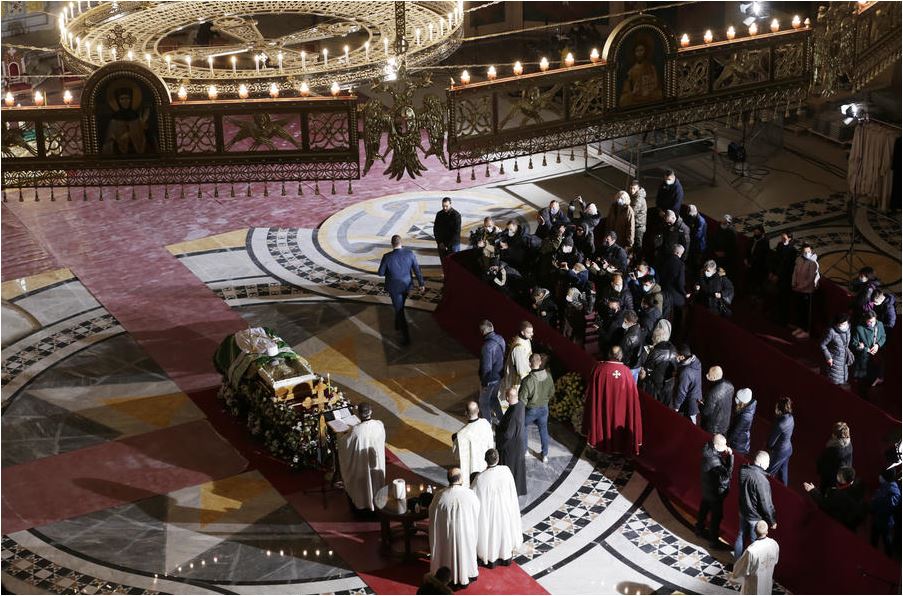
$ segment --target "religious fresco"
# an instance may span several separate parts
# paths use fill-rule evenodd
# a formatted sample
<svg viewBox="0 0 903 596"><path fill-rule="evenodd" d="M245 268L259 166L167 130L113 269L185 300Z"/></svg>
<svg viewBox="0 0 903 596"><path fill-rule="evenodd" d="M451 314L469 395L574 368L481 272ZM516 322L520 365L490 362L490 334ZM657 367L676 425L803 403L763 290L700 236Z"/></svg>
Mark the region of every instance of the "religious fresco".
<svg viewBox="0 0 903 596"><path fill-rule="evenodd" d="M618 58L617 85L617 105L621 108L629 108L634 106L662 101L664 96L666 48L654 30L644 27L638 27L627 35L622 43Z"/></svg>
<svg viewBox="0 0 903 596"><path fill-rule="evenodd" d="M716 91L751 84L769 81L770 71L770 48L762 48L734 52L712 58L713 78L712 88Z"/></svg>
<svg viewBox="0 0 903 596"><path fill-rule="evenodd" d="M108 79L96 89L96 125L99 153L104 156L140 156L157 154L159 150L157 123L157 107L153 100L154 96L151 90L144 82L132 77Z"/></svg>

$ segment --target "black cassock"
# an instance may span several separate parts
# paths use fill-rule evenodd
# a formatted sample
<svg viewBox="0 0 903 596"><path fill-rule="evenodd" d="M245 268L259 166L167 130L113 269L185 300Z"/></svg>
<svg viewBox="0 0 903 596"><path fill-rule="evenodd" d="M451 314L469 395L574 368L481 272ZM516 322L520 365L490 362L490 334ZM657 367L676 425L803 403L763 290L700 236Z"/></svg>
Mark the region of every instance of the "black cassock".
<svg viewBox="0 0 903 596"><path fill-rule="evenodd" d="M496 432L496 444L500 457L500 463L509 467L514 477L518 495L523 495L527 493L525 454L526 448L525 415L525 406L521 401L508 407Z"/></svg>

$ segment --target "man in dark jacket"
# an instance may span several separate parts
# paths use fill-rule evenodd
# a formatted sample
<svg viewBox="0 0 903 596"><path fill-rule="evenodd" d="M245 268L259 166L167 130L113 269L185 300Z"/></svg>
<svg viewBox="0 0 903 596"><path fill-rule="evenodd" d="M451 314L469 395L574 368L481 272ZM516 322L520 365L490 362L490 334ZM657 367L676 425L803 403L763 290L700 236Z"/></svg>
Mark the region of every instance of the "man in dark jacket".
<svg viewBox="0 0 903 596"><path fill-rule="evenodd" d="M792 232L787 231L782 233L779 241L774 250L772 272L776 279L779 293L778 300L777 317L779 324L786 324L789 320L793 301L792 280L795 264L798 254L793 242Z"/></svg>
<svg viewBox="0 0 903 596"><path fill-rule="evenodd" d="M729 490L734 461L733 452L727 445L725 437L720 434L715 434L712 440L703 445L701 471L701 488L702 498L695 528L696 534L708 538L712 547L720 549L728 547L719 540L720 526L723 516L723 504ZM711 514L709 529L707 534L705 528L705 520Z"/></svg>
<svg viewBox="0 0 903 596"><path fill-rule="evenodd" d="M603 238L601 247L598 248L597 253L598 258L602 263L602 268L608 270L615 270L626 274L628 262L626 251L622 247L617 244L617 234L613 231L608 231Z"/></svg>
<svg viewBox="0 0 903 596"><path fill-rule="evenodd" d="M866 518L866 507L864 503L864 488L856 479L853 467L846 466L839 470L836 478L837 484L828 490L824 497L811 482L803 482L803 488L816 502L823 511L841 523L853 532L857 532L858 526Z"/></svg>
<svg viewBox="0 0 903 596"><path fill-rule="evenodd" d="M446 196L442 201L442 209L435 215L433 230L433 235L436 241L440 258L443 258L460 250L461 223L461 215L452 206L452 199Z"/></svg>
<svg viewBox="0 0 903 596"><path fill-rule="evenodd" d="M896 320L895 297L892 293L880 288L876 288L872 294L869 302L866 306L866 310L871 310L875 312L878 321L883 324L886 333L888 336L895 325Z"/></svg>
<svg viewBox="0 0 903 596"><path fill-rule="evenodd" d="M546 357L535 352L530 357L531 372L522 381L519 391L519 400L525 405L525 426L527 430L531 424L536 424L539 430L541 446L541 459L544 464L548 462L549 441L548 422L549 409L548 405L554 393L554 381L551 374L546 370Z"/></svg>
<svg viewBox="0 0 903 596"><path fill-rule="evenodd" d="M686 250L690 248L690 229L679 215L669 210L665 213L664 220L664 227L656 253L656 266L660 266L661 262L674 252L674 248L677 244L683 246L685 250L682 254L682 259L686 264L687 258Z"/></svg>
<svg viewBox="0 0 903 596"><path fill-rule="evenodd" d="M750 388L742 388L737 391L734 401L734 407L733 416L727 436L730 447L737 452L745 455L749 453L751 440L751 428L757 406L757 401L753 399L752 392Z"/></svg>
<svg viewBox="0 0 903 596"><path fill-rule="evenodd" d="M656 198L656 206L659 211L672 211L676 214L679 214L683 203L684 193L681 183L676 177L675 172L671 169L667 169L662 182L658 190Z"/></svg>
<svg viewBox="0 0 903 596"><path fill-rule="evenodd" d="M691 268L695 270L701 266L707 247L707 222L704 216L698 212L697 207L692 204L688 206L688 216L685 222L690 231L690 243L687 261Z"/></svg>
<svg viewBox="0 0 903 596"><path fill-rule="evenodd" d="M754 463L742 466L739 475L739 505L740 527L734 546L734 554L735 560L739 559L748 543L756 538L755 525L760 520L764 520L773 529L777 528L776 516L768 477L765 470L770 466L770 457L767 451L758 451L755 456Z"/></svg>
<svg viewBox="0 0 903 596"><path fill-rule="evenodd" d="M672 408L691 420L695 424L697 419L699 403L702 399L702 385L701 364L698 358L692 354L689 346L684 344L678 349L677 358L677 377L675 385L675 391L672 404Z"/></svg>
<svg viewBox="0 0 903 596"><path fill-rule="evenodd" d="M744 263L747 269L747 288L750 294L759 295L763 292L767 278L771 250L762 225L758 224L753 229L753 239L749 247Z"/></svg>
<svg viewBox="0 0 903 596"><path fill-rule="evenodd" d="M720 366L712 366L706 376L707 380L713 383L706 394L700 411L702 419L701 424L705 431L714 434L727 434L730 425L732 401L734 394L734 385L723 378L723 372Z"/></svg>
<svg viewBox="0 0 903 596"><path fill-rule="evenodd" d="M563 225L567 226L570 222L569 218L560 207L560 203L556 200L552 200L547 208L542 209L538 215L538 225L536 235L542 239L550 235L552 230L559 225Z"/></svg>
<svg viewBox="0 0 903 596"><path fill-rule="evenodd" d="M677 315L671 311L682 310L686 304L685 273L685 267L682 258L684 247L680 245L674 247L672 254L668 255L660 265L657 271L659 276L659 283L664 299L664 306L663 317L677 319Z"/></svg>
<svg viewBox="0 0 903 596"><path fill-rule="evenodd" d="M480 324L480 329L483 339L480 358L479 371L481 388L478 401L481 416L491 423L496 424L501 420L503 414L498 397L499 386L504 373L506 349L506 344L502 336L495 332L493 324L487 320L483 320Z"/></svg>
<svg viewBox="0 0 903 596"><path fill-rule="evenodd" d="M656 303L655 297L650 294L645 294L640 301L640 308L638 312L639 324L643 330L644 338L651 338L652 331L656 324L662 317L662 312Z"/></svg>
<svg viewBox="0 0 903 596"><path fill-rule="evenodd" d="M508 406L495 434L496 447L500 457L500 464L508 467L513 475L518 495L525 495L527 491L525 453L527 445L525 427L525 405L519 401L518 388L511 387L507 389L506 398Z"/></svg>
<svg viewBox="0 0 903 596"><path fill-rule="evenodd" d="M622 326L624 331L620 343L623 356L622 363L630 369L635 381L637 381L640 369L639 359L641 351L645 341L645 334L643 329L639 323L639 319L635 311L626 309Z"/></svg>
<svg viewBox="0 0 903 596"><path fill-rule="evenodd" d="M402 238L398 235L393 235L391 239L392 251L383 255L378 269L378 275L385 278L385 291L389 294L395 315L395 329L402 333L402 345L410 345L410 334L404 310L405 303L412 286L412 273L416 276L420 289L421 295L425 290L425 285L422 273L414 253L409 249L402 246Z"/></svg>

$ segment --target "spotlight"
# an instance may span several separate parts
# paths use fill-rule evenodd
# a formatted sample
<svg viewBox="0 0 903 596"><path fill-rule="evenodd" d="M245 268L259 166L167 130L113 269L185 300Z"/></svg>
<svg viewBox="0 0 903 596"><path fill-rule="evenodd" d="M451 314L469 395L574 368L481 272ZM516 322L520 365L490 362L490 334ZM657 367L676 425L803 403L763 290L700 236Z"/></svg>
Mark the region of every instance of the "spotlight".
<svg viewBox="0 0 903 596"><path fill-rule="evenodd" d="M840 112L844 117L843 124L847 126L856 123L868 121L869 117L866 104L861 103L848 103L840 106Z"/></svg>

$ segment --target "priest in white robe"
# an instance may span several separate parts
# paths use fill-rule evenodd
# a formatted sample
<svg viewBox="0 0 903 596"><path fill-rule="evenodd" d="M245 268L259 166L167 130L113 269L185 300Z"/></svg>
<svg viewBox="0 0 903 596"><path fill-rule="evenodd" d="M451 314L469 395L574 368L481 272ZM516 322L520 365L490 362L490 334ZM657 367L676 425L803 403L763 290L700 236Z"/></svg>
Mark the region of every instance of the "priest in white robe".
<svg viewBox="0 0 903 596"><path fill-rule="evenodd" d="M462 477L462 485L469 488L471 475L480 472L486 468L485 456L487 451L495 446L494 435L490 422L480 416L479 407L476 401L468 401L465 413L469 421L453 436L453 450L457 451Z"/></svg>
<svg viewBox="0 0 903 596"><path fill-rule="evenodd" d="M366 403L360 403L357 409L360 423L337 435L337 448L341 472L346 492L356 509L375 511L374 497L385 484L385 431L383 423L377 420L372 420L372 407Z"/></svg>
<svg viewBox="0 0 903 596"><path fill-rule="evenodd" d="M480 509L480 503L473 491L462 485L462 474L460 468L451 468L448 472L449 487L438 491L429 507L429 540L431 553L430 572L435 574L441 567L448 567L452 574L452 585L465 586L478 577L477 550L478 524Z"/></svg>
<svg viewBox="0 0 903 596"><path fill-rule="evenodd" d="M523 537L520 510L514 477L507 466L499 465L499 452L495 449L490 449L486 454L487 469L479 474L473 484L473 489L480 503L477 551L478 559L490 569L498 562L505 566L509 565L516 550L523 544Z"/></svg>
<svg viewBox="0 0 903 596"><path fill-rule="evenodd" d="M756 538L741 556L734 565L733 576L734 581L742 582L741 594L772 594L773 582L773 573L779 557L779 546L776 541L768 537L768 525L766 521L760 519L755 526Z"/></svg>

